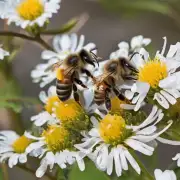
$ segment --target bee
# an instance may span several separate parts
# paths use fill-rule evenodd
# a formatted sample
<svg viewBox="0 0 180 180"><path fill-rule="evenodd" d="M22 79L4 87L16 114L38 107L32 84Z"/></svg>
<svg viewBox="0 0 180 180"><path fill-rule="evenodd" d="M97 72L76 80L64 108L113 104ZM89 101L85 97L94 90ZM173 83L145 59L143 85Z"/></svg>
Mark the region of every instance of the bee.
<svg viewBox="0 0 180 180"><path fill-rule="evenodd" d="M96 49L93 49L89 52L83 49L78 53L74 54L70 54L65 60L61 61L60 62L53 65L52 69L55 70L56 68L58 75L57 74L56 85L56 90L58 98L62 101L65 101L69 99L73 91L74 100L75 99L79 104L79 99L78 89L76 85L77 84L84 88L88 88L87 87L79 78L79 73L83 73L87 75L89 77L93 79L94 79L93 75L90 72L90 71L85 68L85 65L89 64L95 67L95 63L99 64L98 63L98 59L99 59L92 51Z"/></svg>
<svg viewBox="0 0 180 180"><path fill-rule="evenodd" d="M135 73L136 75L137 71L136 68L132 65L128 59L124 58L120 58L115 60L110 60L104 65L103 74L98 77L96 77L95 84L94 98L94 102L99 106L105 103L106 108L109 110L111 109L111 105L110 94L112 92L121 100L125 100L125 96L123 94L116 86L116 84L122 84L124 80L136 80Z"/></svg>

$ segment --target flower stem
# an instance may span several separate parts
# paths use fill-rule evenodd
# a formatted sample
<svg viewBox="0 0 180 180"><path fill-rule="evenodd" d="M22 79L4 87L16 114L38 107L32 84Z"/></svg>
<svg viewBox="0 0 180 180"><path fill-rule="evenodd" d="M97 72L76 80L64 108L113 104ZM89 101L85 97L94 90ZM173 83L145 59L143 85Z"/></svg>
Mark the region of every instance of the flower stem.
<svg viewBox="0 0 180 180"><path fill-rule="evenodd" d="M4 163L2 163L1 166L3 174L3 178L4 180L8 180L9 178L8 174L7 165Z"/></svg>
<svg viewBox="0 0 180 180"><path fill-rule="evenodd" d="M6 36L13 37L17 37L22 39L36 42L40 44L45 48L49 50L53 50L54 49L50 46L42 39L41 38L40 36L36 36L34 37L19 33L11 31L0 31L0 36Z"/></svg>

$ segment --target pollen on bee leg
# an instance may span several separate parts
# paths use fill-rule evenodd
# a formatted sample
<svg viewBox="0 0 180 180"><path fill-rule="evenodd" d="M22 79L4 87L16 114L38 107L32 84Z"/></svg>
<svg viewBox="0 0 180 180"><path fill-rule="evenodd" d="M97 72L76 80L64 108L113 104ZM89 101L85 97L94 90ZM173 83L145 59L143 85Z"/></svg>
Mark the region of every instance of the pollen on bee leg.
<svg viewBox="0 0 180 180"><path fill-rule="evenodd" d="M64 69L58 68L56 71L56 78L61 81L64 80Z"/></svg>

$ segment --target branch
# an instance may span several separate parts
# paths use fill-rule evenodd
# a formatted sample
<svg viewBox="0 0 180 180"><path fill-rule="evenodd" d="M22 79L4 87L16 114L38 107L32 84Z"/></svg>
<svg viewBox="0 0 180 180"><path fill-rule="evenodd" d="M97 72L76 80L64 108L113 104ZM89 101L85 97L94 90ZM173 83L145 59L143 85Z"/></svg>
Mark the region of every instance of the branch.
<svg viewBox="0 0 180 180"><path fill-rule="evenodd" d="M45 48L49 50L53 50L52 46L51 48L43 39L42 40L40 36L37 36L33 37L23 34L11 31L0 31L0 36L3 36L16 37L27 40L36 42L40 44Z"/></svg>

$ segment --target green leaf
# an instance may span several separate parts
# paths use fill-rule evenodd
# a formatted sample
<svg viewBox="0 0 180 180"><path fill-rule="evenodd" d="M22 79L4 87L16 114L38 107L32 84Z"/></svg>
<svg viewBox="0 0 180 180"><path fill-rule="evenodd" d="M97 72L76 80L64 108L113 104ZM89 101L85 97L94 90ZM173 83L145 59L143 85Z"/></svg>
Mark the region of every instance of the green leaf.
<svg viewBox="0 0 180 180"><path fill-rule="evenodd" d="M110 177L103 172L98 170L92 161L88 160L86 160L86 166L85 171L81 172L79 169L77 164L74 164L69 174L69 176L68 180L110 180Z"/></svg>
<svg viewBox="0 0 180 180"><path fill-rule="evenodd" d="M141 171L142 169L141 175L137 174L133 168L129 165L129 170L127 171L123 171L123 173L121 177L117 177L117 176L114 171L112 176L108 176L106 173L101 171L97 169L93 162L90 160L86 160L86 162L85 171L81 172L76 164L73 165L68 177L68 180L105 180L143 180L154 180L154 179L148 172L140 162L139 160L139 164L141 167ZM138 161L137 158L136 160Z"/></svg>
<svg viewBox="0 0 180 180"><path fill-rule="evenodd" d="M72 30L78 23L79 19L78 18L74 18L70 20L66 23L67 24L62 25L62 27L58 29L48 30L41 32L42 35L50 35L63 34L68 32Z"/></svg>

